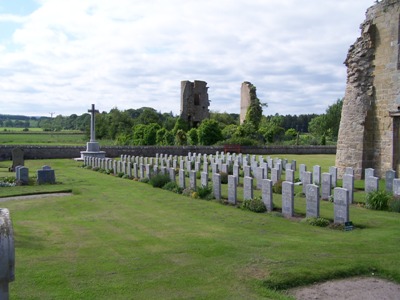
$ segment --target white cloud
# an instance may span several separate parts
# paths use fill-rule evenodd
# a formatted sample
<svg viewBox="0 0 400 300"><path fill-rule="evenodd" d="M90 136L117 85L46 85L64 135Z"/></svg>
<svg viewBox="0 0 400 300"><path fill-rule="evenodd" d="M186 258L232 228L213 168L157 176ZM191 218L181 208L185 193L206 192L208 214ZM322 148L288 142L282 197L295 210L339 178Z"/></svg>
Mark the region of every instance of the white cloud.
<svg viewBox="0 0 400 300"><path fill-rule="evenodd" d="M365 10L372 4L373 0L348 1L344 0L306 1L283 0L213 1L176 0L166 1L94 0L84 1L41 0L41 6L28 16L18 16L11 13L0 14L0 22L19 22L20 26L12 34L13 49L0 43L0 88L3 92L0 103L13 103L7 106L5 113L46 114L50 111L65 115L84 113L92 102L101 110L108 111L114 107L124 109L148 106L164 112L180 113L180 80L204 80L208 82L212 110L239 113L240 105L240 86L243 81L250 81L257 86L259 98L269 104L265 114L282 114L321 113L338 98L344 95L346 74L343 64L348 48L359 34L358 26L363 21Z"/></svg>

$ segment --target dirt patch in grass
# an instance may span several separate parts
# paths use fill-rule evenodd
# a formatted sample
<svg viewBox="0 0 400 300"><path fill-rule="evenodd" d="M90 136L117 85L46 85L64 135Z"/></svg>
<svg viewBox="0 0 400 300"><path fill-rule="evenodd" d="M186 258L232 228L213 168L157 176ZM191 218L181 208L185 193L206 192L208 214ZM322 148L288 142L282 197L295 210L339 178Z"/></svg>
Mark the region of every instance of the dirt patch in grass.
<svg viewBox="0 0 400 300"><path fill-rule="evenodd" d="M305 287L301 287L289 290L288 293L293 296L298 300L313 299L335 300L340 299L352 300L361 299L365 300L386 299L400 299L400 284L377 278L371 277L357 277L355 278L351 278L339 280L334 280Z"/></svg>

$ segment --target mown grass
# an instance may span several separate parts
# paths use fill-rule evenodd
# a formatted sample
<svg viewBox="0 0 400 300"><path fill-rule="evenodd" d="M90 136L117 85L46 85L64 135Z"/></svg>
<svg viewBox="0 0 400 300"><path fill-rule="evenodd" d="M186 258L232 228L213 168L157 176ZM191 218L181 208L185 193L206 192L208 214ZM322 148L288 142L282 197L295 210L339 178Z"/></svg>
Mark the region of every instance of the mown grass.
<svg viewBox="0 0 400 300"><path fill-rule="evenodd" d="M267 298L287 299L283 289L328 279L346 277L355 275L380 276L400 282L400 263L398 259L398 250L400 246L400 214L372 211L352 204L350 211L350 218L356 226L355 230L348 232L312 226L302 223L297 219L287 220L275 213L257 214L213 201L193 199L152 187L147 184L119 178L80 168L80 164L71 160L25 161L31 171L45 164L54 167L59 185L72 189L73 195L61 198L50 198L6 202L1 205L10 209L15 232L16 252L16 281L10 284L11 299L259 299ZM325 201L321 203L321 216L333 218L333 204ZM305 198L296 197L295 213L305 212ZM22 187L0 188L1 193L8 188L19 194ZM275 205L280 207L280 197L274 194Z"/></svg>

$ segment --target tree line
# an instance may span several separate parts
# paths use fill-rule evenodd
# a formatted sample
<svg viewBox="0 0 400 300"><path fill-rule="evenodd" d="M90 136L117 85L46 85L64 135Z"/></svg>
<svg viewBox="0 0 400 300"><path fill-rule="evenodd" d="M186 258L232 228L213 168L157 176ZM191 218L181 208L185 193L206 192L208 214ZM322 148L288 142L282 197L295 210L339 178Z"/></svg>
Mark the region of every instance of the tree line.
<svg viewBox="0 0 400 300"><path fill-rule="evenodd" d="M343 99L339 99L327 108L324 114L281 115L277 114L267 116L263 115L263 107L268 106L257 99L255 87L252 87L254 92L251 96L251 103L246 115L245 121L240 125L239 114L211 111L209 119L203 120L198 127L192 127L186 122L172 113L161 113L150 107L144 107L137 109L120 110L116 107L109 111L96 114L96 140L104 139L113 140L116 145L202 145L225 144L258 145L272 144L303 145L311 145L335 143L338 135ZM86 113L79 116L75 114L68 116L57 115L53 118L43 117L36 119L36 125L46 131L71 130L85 131L89 137L90 119L90 114ZM24 122L25 127L29 127L29 121L33 122L29 118L24 120L20 119L12 122ZM10 115L8 119L0 118L3 123L12 119Z"/></svg>

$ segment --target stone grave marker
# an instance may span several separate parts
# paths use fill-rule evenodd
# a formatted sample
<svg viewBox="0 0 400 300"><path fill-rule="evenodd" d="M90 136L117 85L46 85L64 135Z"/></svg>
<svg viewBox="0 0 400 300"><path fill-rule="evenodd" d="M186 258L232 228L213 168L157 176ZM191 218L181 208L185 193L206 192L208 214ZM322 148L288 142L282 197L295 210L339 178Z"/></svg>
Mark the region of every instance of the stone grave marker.
<svg viewBox="0 0 400 300"><path fill-rule="evenodd" d="M320 205L319 196L319 186L314 184L308 184L306 187L306 217L313 217L318 218L319 216L319 209Z"/></svg>
<svg viewBox="0 0 400 300"><path fill-rule="evenodd" d="M253 178L251 177L244 177L243 182L243 200L248 200L253 199Z"/></svg>
<svg viewBox="0 0 400 300"><path fill-rule="evenodd" d="M169 177L171 182L176 182L176 177L175 168L170 168L168 169L169 171Z"/></svg>
<svg viewBox="0 0 400 300"><path fill-rule="evenodd" d="M20 183L21 185L25 185L29 184L29 170L27 167L21 166L17 166L16 169L16 181Z"/></svg>
<svg viewBox="0 0 400 300"><path fill-rule="evenodd" d="M10 171L13 172L15 171L15 167L18 166L24 166L24 153L23 149L19 148L13 148L12 151L12 166L10 167Z"/></svg>
<svg viewBox="0 0 400 300"><path fill-rule="evenodd" d="M386 171L385 175L386 191L388 192L392 192L393 190L393 180L395 179L396 173L394 170L389 170L387 171Z"/></svg>
<svg viewBox="0 0 400 300"><path fill-rule="evenodd" d="M262 185L262 181L265 177L265 169L261 167L256 167L255 172L257 183L257 189L261 189Z"/></svg>
<svg viewBox="0 0 400 300"><path fill-rule="evenodd" d="M268 179L263 179L262 182L262 199L268 211L272 211L273 209L273 198L272 181Z"/></svg>
<svg viewBox="0 0 400 300"><path fill-rule="evenodd" d="M39 185L42 184L54 184L56 183L55 174L54 170L46 168L41 168L43 169L37 170L37 182Z"/></svg>
<svg viewBox="0 0 400 300"><path fill-rule="evenodd" d="M365 172L365 179L369 177L374 177L374 172L376 171L372 168L366 168L364 172Z"/></svg>
<svg viewBox="0 0 400 300"><path fill-rule="evenodd" d="M344 173L347 174L354 176L354 171L352 167L346 167Z"/></svg>
<svg viewBox="0 0 400 300"><path fill-rule="evenodd" d="M278 178L279 174L279 170L276 168L272 168L271 171L271 177L272 183L273 185L277 183L279 179Z"/></svg>
<svg viewBox="0 0 400 300"><path fill-rule="evenodd" d="M236 205L237 203L237 188L235 176L231 175L228 175L228 202L231 204Z"/></svg>
<svg viewBox="0 0 400 300"><path fill-rule="evenodd" d="M347 189L343 188L336 187L335 189L334 187L334 223L339 224L344 224L345 222L349 222L349 203L350 205L349 197L349 193ZM351 176L353 175L348 175Z"/></svg>
<svg viewBox="0 0 400 300"><path fill-rule="evenodd" d="M306 187L308 184L312 184L312 173L310 172L305 171L304 173L303 171L303 177L302 184L303 182L302 191L305 195L306 193Z"/></svg>
<svg viewBox="0 0 400 300"><path fill-rule="evenodd" d="M185 174L185 170L183 169L179 169L179 186L183 189L187 188L186 187Z"/></svg>
<svg viewBox="0 0 400 300"><path fill-rule="evenodd" d="M195 191L197 187L196 184L196 171L193 170L189 172L189 176L190 188L191 189Z"/></svg>
<svg viewBox="0 0 400 300"><path fill-rule="evenodd" d="M313 183L317 185L320 185L321 181L321 167L319 165L315 165L314 167L313 165Z"/></svg>
<svg viewBox="0 0 400 300"><path fill-rule="evenodd" d="M282 184L282 214L286 217L293 217L294 215L294 184L290 182L284 181Z"/></svg>
<svg viewBox="0 0 400 300"><path fill-rule="evenodd" d="M331 190L332 186L331 181L332 176L331 173L322 173L322 177L321 192L321 199L325 200L329 200L329 199L331 195Z"/></svg>
<svg viewBox="0 0 400 300"><path fill-rule="evenodd" d="M344 174L343 177L343 188L347 190L348 192L348 200L350 204L353 203L354 187L354 176L350 174Z"/></svg>
<svg viewBox="0 0 400 300"><path fill-rule="evenodd" d="M307 170L307 168L305 164L300 164L299 168L299 172L300 180L304 185L304 178L303 180L304 174Z"/></svg>
<svg viewBox="0 0 400 300"><path fill-rule="evenodd" d="M337 167L333 166L329 167L329 172L331 175L331 184L332 188L336 187L337 185Z"/></svg>
<svg viewBox="0 0 400 300"><path fill-rule="evenodd" d="M369 176L365 178L365 193L368 193L373 192L378 190L379 186L379 178L371 176Z"/></svg>
<svg viewBox="0 0 400 300"><path fill-rule="evenodd" d="M235 177L237 181L237 185L239 185L240 181L240 166L238 164L234 164L233 167L233 174Z"/></svg>
<svg viewBox="0 0 400 300"><path fill-rule="evenodd" d="M221 200L221 177L219 173L213 173L212 177L213 179L213 188L214 198L218 200Z"/></svg>
<svg viewBox="0 0 400 300"><path fill-rule="evenodd" d="M204 187L208 187L208 172L202 172L201 175L201 186Z"/></svg>
<svg viewBox="0 0 400 300"><path fill-rule="evenodd" d="M285 178L286 181L294 183L295 178L294 177L294 171L290 169L286 169Z"/></svg>

